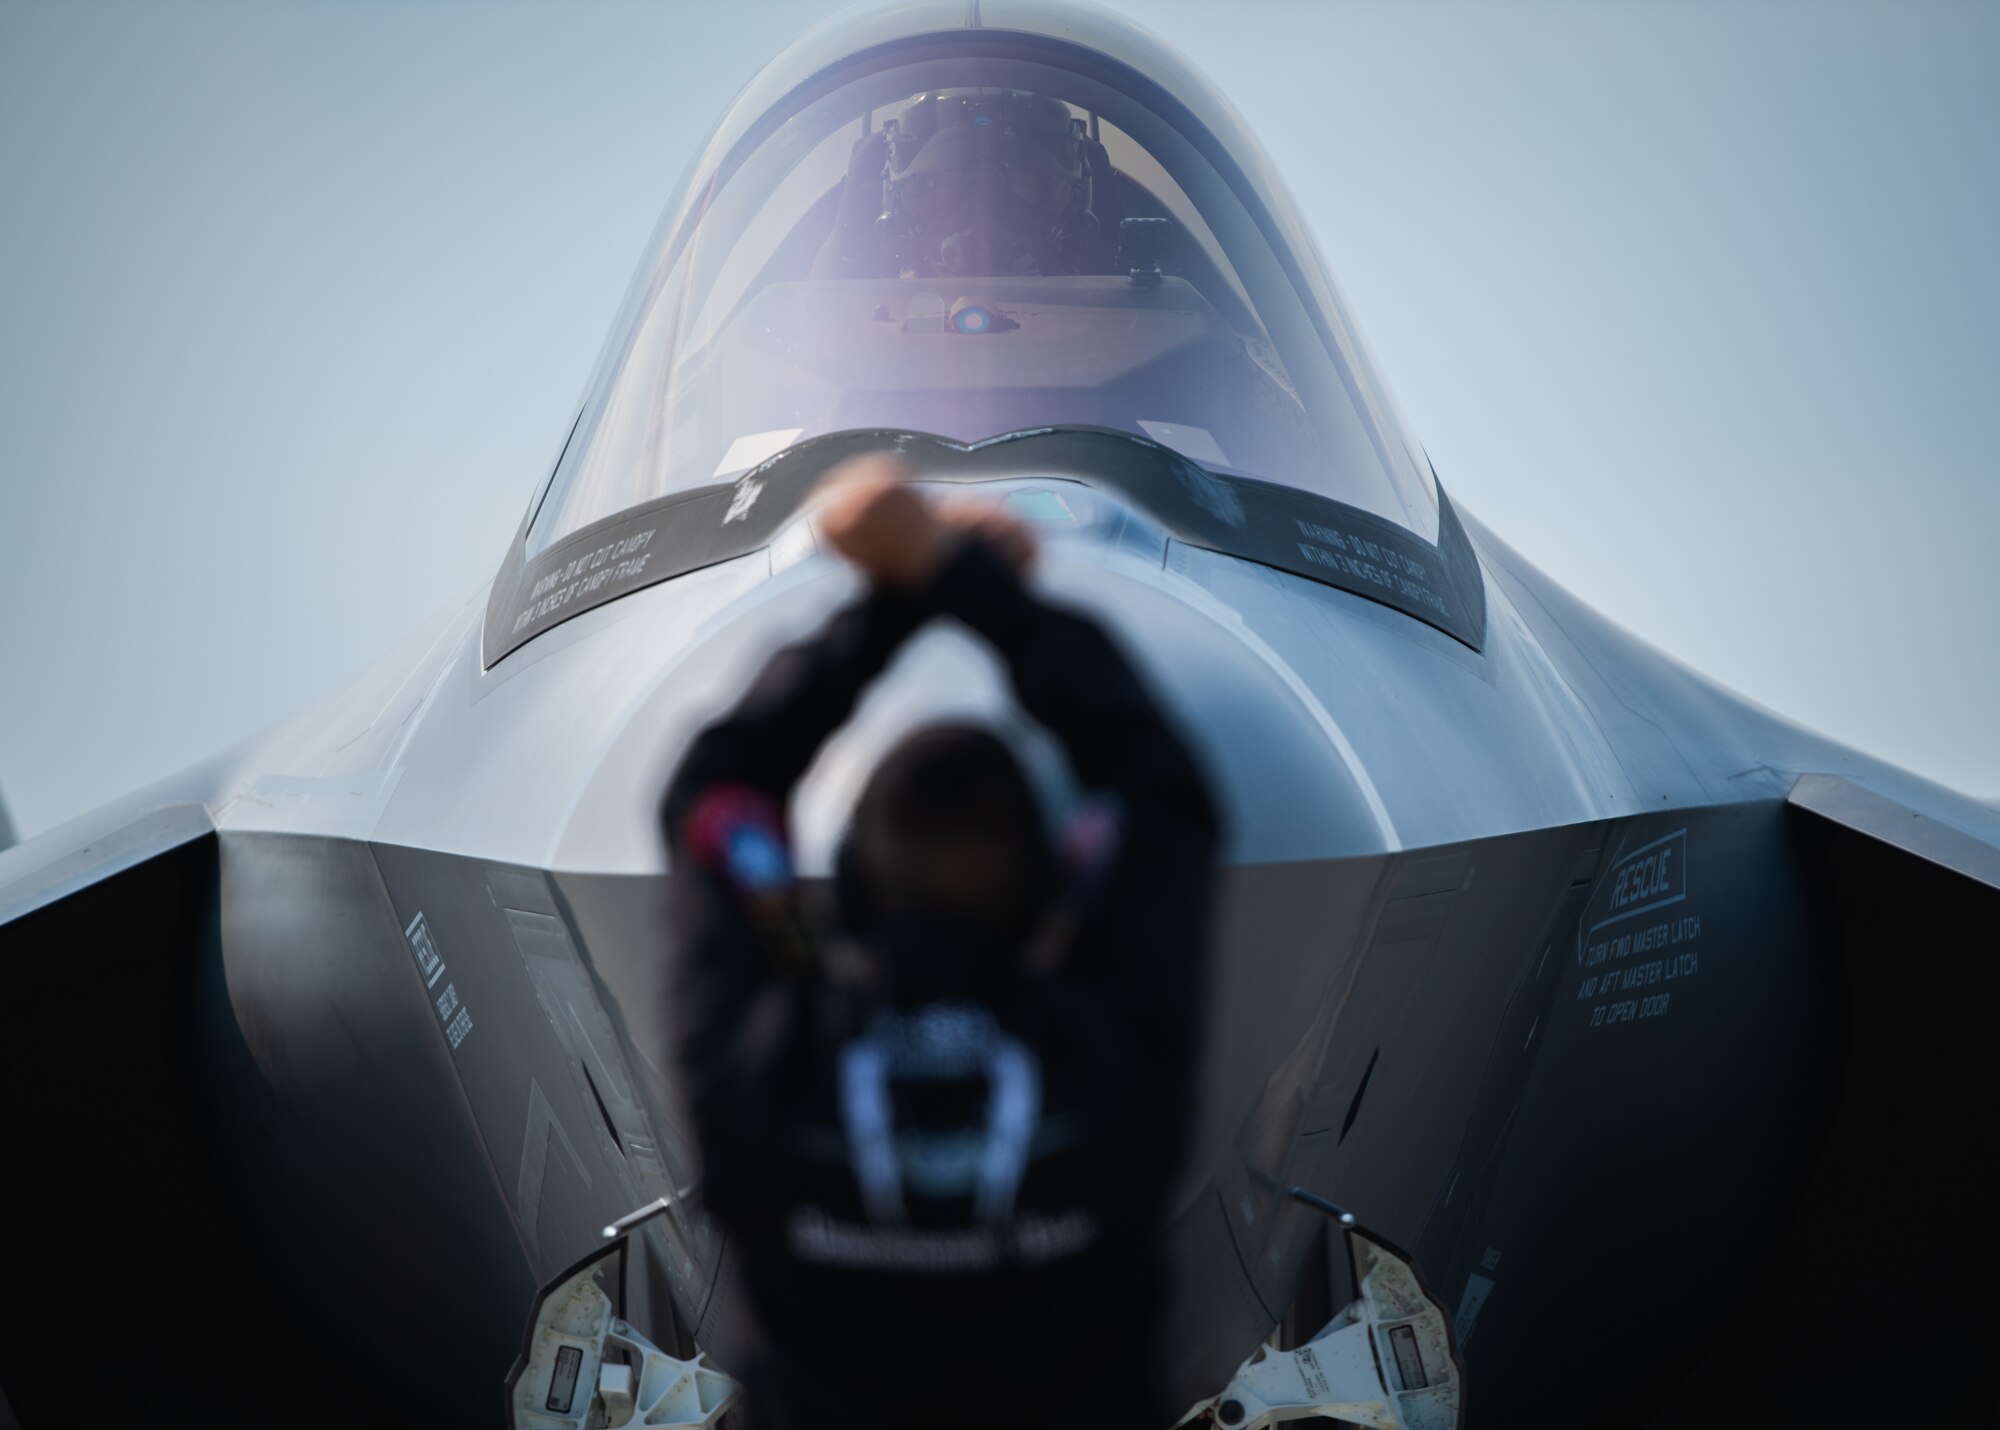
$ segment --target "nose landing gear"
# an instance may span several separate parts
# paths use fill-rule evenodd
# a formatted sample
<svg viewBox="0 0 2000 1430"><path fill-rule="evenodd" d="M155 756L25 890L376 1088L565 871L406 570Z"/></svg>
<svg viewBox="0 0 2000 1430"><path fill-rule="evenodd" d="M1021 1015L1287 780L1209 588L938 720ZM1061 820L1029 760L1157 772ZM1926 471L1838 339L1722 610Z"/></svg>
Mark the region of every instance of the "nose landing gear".
<svg viewBox="0 0 2000 1430"><path fill-rule="evenodd" d="M1457 1354L1449 1316L1431 1295L1413 1264L1403 1255L1359 1228L1351 1214L1299 1188L1292 1188L1292 1198L1334 1218L1346 1231L1356 1282L1356 1298L1308 1342L1284 1353L1260 1346L1219 1395L1190 1409L1181 1429L1254 1430L1283 1422L1315 1418L1336 1419L1381 1430L1457 1430L1464 1418L1463 1368Z"/></svg>

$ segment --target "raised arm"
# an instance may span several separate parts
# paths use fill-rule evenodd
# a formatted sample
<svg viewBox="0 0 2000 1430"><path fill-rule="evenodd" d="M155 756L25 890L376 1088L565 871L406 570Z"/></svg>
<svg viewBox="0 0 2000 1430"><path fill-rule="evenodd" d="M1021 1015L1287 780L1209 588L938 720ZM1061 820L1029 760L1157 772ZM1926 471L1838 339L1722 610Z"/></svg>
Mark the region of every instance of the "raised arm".
<svg viewBox="0 0 2000 1430"><path fill-rule="evenodd" d="M818 634L778 651L733 709L696 738L671 780L664 808L670 840L706 793L723 786L753 791L781 807L825 740L847 720L861 694L925 617L924 607L908 592L878 586L834 615Z"/></svg>
<svg viewBox="0 0 2000 1430"><path fill-rule="evenodd" d="M854 459L829 476L830 492L820 515L821 530L836 550L854 562L871 583L866 595L834 616L818 635L778 652L733 710L696 739L670 784L664 809L670 840L704 792L720 785L748 789L781 806L828 736L847 720L862 692L934 609L926 589L952 536L917 492L901 484L902 469L894 457L880 454Z"/></svg>
<svg viewBox="0 0 2000 1430"><path fill-rule="evenodd" d="M871 580L868 593L836 614L818 634L773 656L731 711L696 738L670 782L661 813L673 871L667 912L675 957L673 1009L683 1083L709 1175L709 1193L718 1210L752 1199L772 1146L766 1136L782 1053L803 1016L816 960L797 906L785 806L790 794L828 736L847 720L860 696L932 610L922 590L935 566L939 535L926 505L872 458L830 495L821 517L822 530Z"/></svg>
<svg viewBox="0 0 2000 1430"><path fill-rule="evenodd" d="M960 619L984 636L1005 660L1021 703L1064 745L1077 778L1089 793L1110 798L1117 811L1116 847L1079 919L1064 976L1082 994L1107 1039L1120 1038L1133 1067L1145 1069L1149 1096L1132 1113L1131 1133L1155 1149L1164 1169L1177 1159L1187 1126L1198 1042L1219 818L1194 759L1124 655L1095 621L1039 600L987 546L970 542L948 562L932 587L940 612Z"/></svg>
<svg viewBox="0 0 2000 1430"><path fill-rule="evenodd" d="M796 896L785 800L825 738L846 719L859 695L920 620L909 596L878 588L836 614L818 635L778 652L732 711L697 738L670 783L662 815L672 868L668 907L680 1068L714 1207L725 1216L756 1196L771 1149L758 1142L771 1117L779 1052L803 1018L814 954Z"/></svg>
<svg viewBox="0 0 2000 1430"><path fill-rule="evenodd" d="M1045 602L1030 592L987 542L967 541L938 574L931 593L940 614L953 615L984 637L1004 659L1023 707L1062 743L1078 780L1086 789L1115 796L1130 814L1169 819L1188 836L1212 840L1215 817L1194 760L1125 656L1093 619Z"/></svg>

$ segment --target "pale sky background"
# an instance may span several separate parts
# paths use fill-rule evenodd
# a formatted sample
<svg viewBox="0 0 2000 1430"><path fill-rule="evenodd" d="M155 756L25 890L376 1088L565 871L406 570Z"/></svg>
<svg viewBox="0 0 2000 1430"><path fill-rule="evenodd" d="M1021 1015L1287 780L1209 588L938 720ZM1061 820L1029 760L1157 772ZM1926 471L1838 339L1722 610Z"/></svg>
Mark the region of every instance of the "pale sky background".
<svg viewBox="0 0 2000 1430"><path fill-rule="evenodd" d="M671 185L709 123L759 65L831 4L102 3L0 0L0 790L29 834L222 748L341 684L426 612L487 578L561 440L603 333ZM2000 5L1964 3L1294 3L1120 3L1195 59L1231 94L1289 177L1404 408L1452 496L1560 581L1640 635L1789 716L1971 793L2000 797L2000 560Z"/></svg>

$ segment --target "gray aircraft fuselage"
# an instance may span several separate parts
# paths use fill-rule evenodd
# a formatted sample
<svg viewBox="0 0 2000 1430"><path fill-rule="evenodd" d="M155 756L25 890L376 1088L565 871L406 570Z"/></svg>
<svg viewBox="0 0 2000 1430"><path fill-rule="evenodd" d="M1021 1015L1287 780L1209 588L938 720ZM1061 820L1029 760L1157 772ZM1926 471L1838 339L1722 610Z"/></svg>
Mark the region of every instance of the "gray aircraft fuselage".
<svg viewBox="0 0 2000 1430"><path fill-rule="evenodd" d="M1325 496L1215 471L1142 436L1062 422L977 444L881 430L809 437L731 481L638 504L531 551L529 513L491 583L431 619L353 688L220 759L0 854L0 940L16 1326L0 1339L0 1388L26 1426L64 1415L84 1375L103 1405L192 1424L492 1423L535 1287L592 1249L605 1222L700 1182L675 1084L658 908L671 884L655 808L674 760L768 654L856 592L855 576L820 547L807 494L839 456L893 440L939 489L975 487L1039 522L1041 589L1098 617L1131 652L1203 759L1228 824L1195 1146L1170 1225L1179 1402L1213 1395L1273 1328L1308 1336L1345 1296L1344 1251L1285 1189L1331 1197L1411 1252L1456 1320L1474 1425L1736 1422L1854 1414L1845 1372L1861 1357L1896 1366L1888 1419L1966 1424L1993 1405L1995 1250L1982 1192L2000 813L1801 730L1719 688L1581 606L1441 494L1434 537ZM914 641L817 763L794 807L803 871L823 878L852 797L879 753L916 722L1012 718L999 667L967 633L939 626ZM647 1226L625 1288L627 1317L659 1343L732 1360L744 1328L728 1294L729 1249L691 1196Z"/></svg>

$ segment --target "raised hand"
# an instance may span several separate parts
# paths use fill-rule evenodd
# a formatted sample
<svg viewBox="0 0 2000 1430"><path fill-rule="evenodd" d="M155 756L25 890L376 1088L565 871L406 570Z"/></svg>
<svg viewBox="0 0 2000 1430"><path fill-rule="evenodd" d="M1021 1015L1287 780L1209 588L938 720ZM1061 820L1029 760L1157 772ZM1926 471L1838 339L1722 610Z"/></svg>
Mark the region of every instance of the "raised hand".
<svg viewBox="0 0 2000 1430"><path fill-rule="evenodd" d="M906 484L911 469L900 457L887 452L866 454L842 462L823 479L828 497L818 516L819 529L835 550L877 584L913 588L925 584L938 570L954 538L923 494Z"/></svg>
<svg viewBox="0 0 2000 1430"><path fill-rule="evenodd" d="M912 470L899 456L885 452L853 457L829 472L823 484L828 494L819 514L819 529L834 550L859 568L873 583L915 589L931 579L956 547L965 540L983 541L1019 573L1028 569L1036 555L1036 541L1032 529L994 502L977 498L935 503L908 483Z"/></svg>

